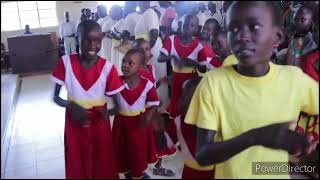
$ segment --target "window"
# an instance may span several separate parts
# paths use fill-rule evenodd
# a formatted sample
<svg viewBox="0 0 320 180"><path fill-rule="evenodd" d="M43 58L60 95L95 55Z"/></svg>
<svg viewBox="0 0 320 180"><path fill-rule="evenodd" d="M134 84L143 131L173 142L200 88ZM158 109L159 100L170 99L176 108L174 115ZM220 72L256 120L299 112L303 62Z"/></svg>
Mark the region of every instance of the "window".
<svg viewBox="0 0 320 180"><path fill-rule="evenodd" d="M8 31L15 30L24 29L26 24L29 24L30 28L34 28L54 26L58 25L56 13L56 1L19 1L17 2L5 2L1 3L1 31Z"/></svg>

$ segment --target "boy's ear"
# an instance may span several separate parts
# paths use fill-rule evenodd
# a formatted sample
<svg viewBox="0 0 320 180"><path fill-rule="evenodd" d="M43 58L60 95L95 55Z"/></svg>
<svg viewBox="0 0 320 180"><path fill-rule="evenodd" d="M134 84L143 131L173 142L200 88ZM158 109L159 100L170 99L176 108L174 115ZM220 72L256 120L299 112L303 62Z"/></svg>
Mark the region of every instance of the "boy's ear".
<svg viewBox="0 0 320 180"><path fill-rule="evenodd" d="M275 38L274 41L274 46L277 47L284 42L285 38L285 34L284 33L283 28L276 28L276 32L274 38Z"/></svg>

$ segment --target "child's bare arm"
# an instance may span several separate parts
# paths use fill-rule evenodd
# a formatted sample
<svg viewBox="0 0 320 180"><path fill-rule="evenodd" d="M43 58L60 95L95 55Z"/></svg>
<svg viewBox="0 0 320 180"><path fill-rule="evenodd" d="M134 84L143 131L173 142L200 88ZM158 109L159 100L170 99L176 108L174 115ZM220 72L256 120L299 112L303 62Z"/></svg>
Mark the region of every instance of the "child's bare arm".
<svg viewBox="0 0 320 180"><path fill-rule="evenodd" d="M175 59L176 65L181 68L184 67L194 67L198 69L201 73L205 73L207 69L206 65L201 65L200 63L188 58L183 59L183 60L176 58Z"/></svg>
<svg viewBox="0 0 320 180"><path fill-rule="evenodd" d="M79 122L83 124L87 124L87 116L84 108L83 108L77 104L71 101L66 100L62 99L59 95L61 90L61 85L57 84L55 86L54 95L53 99L56 104L62 107L64 107L70 109L71 112L74 119L79 121Z"/></svg>
<svg viewBox="0 0 320 180"><path fill-rule="evenodd" d="M153 106L149 108L148 109L145 113L143 113L141 117L142 119L142 124L146 125L147 124L150 122L152 117L156 110L156 106Z"/></svg>
<svg viewBox="0 0 320 180"><path fill-rule="evenodd" d="M171 60L171 57L169 56L167 56L161 52L160 53L158 60L159 63L163 63Z"/></svg>
<svg viewBox="0 0 320 180"><path fill-rule="evenodd" d="M252 146L252 144L246 134L243 134L230 140L229 140L222 142L215 142L213 141L215 134L216 136L216 131L208 130L200 128L198 128L197 131L197 136L196 155L196 159L199 164L203 166L220 163L225 161L244 150Z"/></svg>
<svg viewBox="0 0 320 180"><path fill-rule="evenodd" d="M309 153L309 149L311 145L308 142L307 138L293 131L288 129L289 123L288 122L284 123L274 124L267 126L250 130L238 136L228 140L221 142L214 142L212 138L216 135L216 131L209 130L198 128L197 133L196 159L199 164L204 166L223 162L246 149L252 146L259 145L270 148L275 149L280 149L285 150L291 154L298 155L304 153Z"/></svg>
<svg viewBox="0 0 320 180"><path fill-rule="evenodd" d="M117 100L115 94L114 96L113 94L112 99L114 103L114 107L112 109L108 109L109 116L110 114L111 116L114 115L115 115L115 114L118 110L118 106L119 108Z"/></svg>
<svg viewBox="0 0 320 180"><path fill-rule="evenodd" d="M150 45L152 49L155 44L159 35L159 31L156 29L151 29L149 33L150 37Z"/></svg>
<svg viewBox="0 0 320 180"><path fill-rule="evenodd" d="M56 104L62 107L68 108L66 107L70 106L70 101L65 100L63 99L59 96L61 89L62 86L58 84L55 84L54 96L53 99Z"/></svg>

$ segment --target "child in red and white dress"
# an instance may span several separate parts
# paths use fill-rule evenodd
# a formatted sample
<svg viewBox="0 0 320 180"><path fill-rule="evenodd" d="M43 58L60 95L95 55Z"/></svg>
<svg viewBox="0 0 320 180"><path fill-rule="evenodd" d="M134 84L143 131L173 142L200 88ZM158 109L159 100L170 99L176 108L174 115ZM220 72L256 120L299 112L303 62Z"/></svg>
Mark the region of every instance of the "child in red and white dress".
<svg viewBox="0 0 320 180"><path fill-rule="evenodd" d="M222 66L222 61L219 60L215 51L213 51L212 43L214 34L215 34L221 29L219 24L217 20L215 19L208 19L204 24L203 28L202 29L200 39L201 39L201 43L203 46L207 56L207 61L209 62L209 66L207 68L210 70Z"/></svg>
<svg viewBox="0 0 320 180"><path fill-rule="evenodd" d="M178 104L179 99L182 94L182 86L185 81L194 77L198 76L197 69L201 72L205 72L208 66L207 57L206 53L199 39L195 35L197 34L199 21L197 17L193 15L187 15L184 22L183 27L183 33L181 36L175 35L169 37L165 42L162 49L160 50L161 54L158 60L159 62L163 62L170 61L172 66L172 78L171 95L169 104L166 110L169 115L169 119L173 119L180 114ZM169 120L166 130L172 139L173 143L177 142L175 135L176 129L173 121Z"/></svg>
<svg viewBox="0 0 320 180"><path fill-rule="evenodd" d="M52 79L55 83L54 102L60 106L66 108L65 123L65 137L64 141L65 149L65 160L66 178L76 179L111 178L119 178L118 174L116 170L109 117L105 95L112 96L124 89L124 85L117 72L114 66L105 59L98 56L97 54L101 47L102 33L101 28L98 23L92 20L88 20L80 23L78 29L78 36L80 41L81 54L65 55L58 62L53 74ZM68 100L64 100L58 96L62 85L65 85L68 95Z"/></svg>
<svg viewBox="0 0 320 180"><path fill-rule="evenodd" d="M196 131L196 126L188 124L184 122L187 111L192 97L197 86L201 80L201 77L195 77L185 82L183 86L183 91L182 95L180 99L180 106L181 114L175 118L174 122L176 126L177 132L177 137L180 144L181 149L184 159L184 166L182 174L182 179L210 179L214 178L214 165L204 166L200 166L196 161L195 157L197 136Z"/></svg>
<svg viewBox="0 0 320 180"><path fill-rule="evenodd" d="M153 170L153 174L157 175L168 176L172 176L175 174L172 170L162 167L162 157L171 155L175 154L176 150L174 147L168 148L166 143L162 143L167 141L163 127L162 125L164 122L163 118L159 118L153 117L152 122L148 126L148 135L149 159L149 163L153 163L156 159L157 161ZM152 58L151 49L150 43L143 39L137 39L134 44L134 48L143 50L145 54L146 60L143 67L140 70L139 74L143 77L149 80L153 83L156 88L159 87L159 83L156 83L157 78L156 77L155 69L154 65L150 63L150 59ZM155 113L161 114L158 112Z"/></svg>
<svg viewBox="0 0 320 180"><path fill-rule="evenodd" d="M199 39L195 36L198 30L198 18L193 15L187 15L183 27L183 35L179 36L174 35L169 37L165 42L161 50L160 49L161 54L158 60L159 62L163 62L170 61L173 69L172 78L172 91L169 105L166 111L170 114L170 118L175 118L179 114L178 105L178 100L181 95L182 91L182 84L187 80L195 76L197 76L196 69L206 70L207 62L207 57L204 49Z"/></svg>
<svg viewBox="0 0 320 180"><path fill-rule="evenodd" d="M113 140L115 149L118 168L118 173L124 173L127 178L147 178L149 177L145 172L148 166L149 159L148 146L148 125L153 114L159 104L157 93L153 83L147 79L139 75L139 72L145 61L145 56L143 51L136 49L131 49L126 54L123 60L122 67L121 67L123 74L123 80L125 83L125 89L121 93L117 94L118 111L115 116L113 128Z"/></svg>

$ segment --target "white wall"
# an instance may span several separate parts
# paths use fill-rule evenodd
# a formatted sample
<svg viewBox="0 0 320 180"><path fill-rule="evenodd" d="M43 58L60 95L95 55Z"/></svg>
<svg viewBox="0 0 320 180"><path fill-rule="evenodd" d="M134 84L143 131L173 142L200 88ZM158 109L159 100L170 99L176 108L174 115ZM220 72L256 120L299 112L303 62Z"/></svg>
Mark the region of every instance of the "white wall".
<svg viewBox="0 0 320 180"><path fill-rule="evenodd" d="M59 23L64 20L64 12L69 10L71 19L75 20L79 20L80 19L81 11L82 8L87 8L91 9L92 12L96 12L96 8L99 2L95 1L56 1L56 8L58 21ZM12 31L1 31L1 42L5 44L6 50L8 50L7 41L7 37L19 35L24 33L24 29L20 30ZM33 29L31 26L31 31L37 33L56 32L58 37L59 36L58 31L58 26L54 26L56 27L51 27L39 28ZM76 3L76 2L80 2L81 3Z"/></svg>

